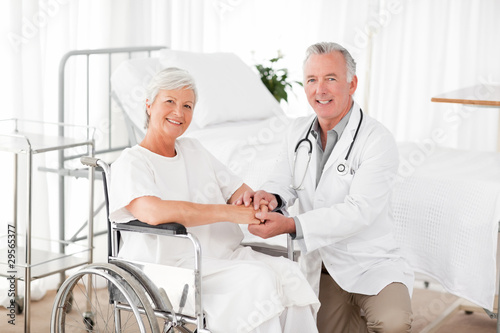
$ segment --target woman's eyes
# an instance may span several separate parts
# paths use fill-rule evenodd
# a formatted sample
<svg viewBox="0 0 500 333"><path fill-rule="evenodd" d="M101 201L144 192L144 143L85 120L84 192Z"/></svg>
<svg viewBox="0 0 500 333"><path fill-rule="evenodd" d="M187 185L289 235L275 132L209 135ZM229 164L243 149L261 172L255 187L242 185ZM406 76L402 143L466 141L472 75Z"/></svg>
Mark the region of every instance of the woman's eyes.
<svg viewBox="0 0 500 333"><path fill-rule="evenodd" d="M175 104L175 101L171 99L167 99L166 101L165 99L165 103ZM192 109L192 106L188 104L185 104L184 107L190 110Z"/></svg>

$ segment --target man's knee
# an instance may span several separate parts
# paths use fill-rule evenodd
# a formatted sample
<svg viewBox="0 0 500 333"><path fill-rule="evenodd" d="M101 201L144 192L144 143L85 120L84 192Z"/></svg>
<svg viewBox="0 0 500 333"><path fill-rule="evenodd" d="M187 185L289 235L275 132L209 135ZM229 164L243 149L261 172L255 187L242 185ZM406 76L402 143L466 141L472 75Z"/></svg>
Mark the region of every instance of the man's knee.
<svg viewBox="0 0 500 333"><path fill-rule="evenodd" d="M373 321L367 323L368 332L398 333L402 333L411 332L411 326L413 317L411 313L397 309L388 310Z"/></svg>

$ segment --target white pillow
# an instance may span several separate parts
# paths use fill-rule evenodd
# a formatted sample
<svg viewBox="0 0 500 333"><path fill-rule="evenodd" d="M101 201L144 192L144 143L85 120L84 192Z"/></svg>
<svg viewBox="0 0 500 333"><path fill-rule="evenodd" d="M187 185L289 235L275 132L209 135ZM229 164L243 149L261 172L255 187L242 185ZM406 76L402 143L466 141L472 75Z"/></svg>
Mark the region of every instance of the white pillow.
<svg viewBox="0 0 500 333"><path fill-rule="evenodd" d="M229 53L197 53L181 51L176 51L167 49L160 51L160 63L162 68L175 67L185 69L194 77L198 92L198 101L196 105L193 120L200 128L215 124L240 121L265 119L284 114L279 104L261 81L257 74L236 55Z"/></svg>

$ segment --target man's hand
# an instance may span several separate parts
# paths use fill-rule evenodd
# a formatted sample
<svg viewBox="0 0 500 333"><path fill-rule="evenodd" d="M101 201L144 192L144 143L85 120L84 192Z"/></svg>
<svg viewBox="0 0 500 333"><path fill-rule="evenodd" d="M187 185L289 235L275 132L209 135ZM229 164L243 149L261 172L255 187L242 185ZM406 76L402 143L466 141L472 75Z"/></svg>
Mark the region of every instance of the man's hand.
<svg viewBox="0 0 500 333"><path fill-rule="evenodd" d="M246 191L233 203L236 205L240 205L244 204L245 206L249 206L253 202L254 210L259 210L261 205L261 201L264 200L268 203L268 207L270 211L274 210L277 206L277 200L274 195L262 190L256 192L252 191Z"/></svg>
<svg viewBox="0 0 500 333"><path fill-rule="evenodd" d="M281 234L289 233L293 233L296 231L295 227L295 223L293 218L287 217L279 213L271 212L265 212L261 211L257 212L255 217L260 220L264 220L266 222L259 224L253 224L248 226L249 232L264 239L265 239Z"/></svg>
<svg viewBox="0 0 500 333"><path fill-rule="evenodd" d="M269 202L268 202L265 200L261 200L259 204L259 206L260 212L264 213L268 213L269 211ZM265 221L264 219L260 219L261 223L264 223Z"/></svg>

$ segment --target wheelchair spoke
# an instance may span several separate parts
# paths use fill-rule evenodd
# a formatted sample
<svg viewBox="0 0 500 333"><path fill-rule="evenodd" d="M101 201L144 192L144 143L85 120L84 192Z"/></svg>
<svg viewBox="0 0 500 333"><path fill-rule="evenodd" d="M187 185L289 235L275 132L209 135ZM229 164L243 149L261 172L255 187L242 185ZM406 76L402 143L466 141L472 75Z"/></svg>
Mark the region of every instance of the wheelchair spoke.
<svg viewBox="0 0 500 333"><path fill-rule="evenodd" d="M110 274L110 270L102 269L103 273L95 274L93 269L88 273L84 272L75 277L70 277L71 281L65 286L65 290L58 292L52 316L52 324L55 328L54 333L89 332L114 332L117 328L121 333L134 332L141 332L139 323L144 323L147 332L157 332L157 322L148 299L144 294L138 295L142 290L139 285L129 285L135 281L130 282L125 279L118 279L116 273ZM114 301L126 302L117 309ZM137 306L143 314L131 310ZM134 301L132 307L127 304L127 300ZM118 323L116 318L120 319Z"/></svg>

